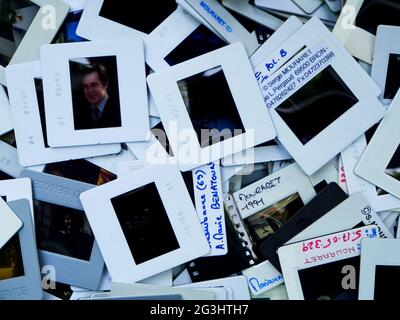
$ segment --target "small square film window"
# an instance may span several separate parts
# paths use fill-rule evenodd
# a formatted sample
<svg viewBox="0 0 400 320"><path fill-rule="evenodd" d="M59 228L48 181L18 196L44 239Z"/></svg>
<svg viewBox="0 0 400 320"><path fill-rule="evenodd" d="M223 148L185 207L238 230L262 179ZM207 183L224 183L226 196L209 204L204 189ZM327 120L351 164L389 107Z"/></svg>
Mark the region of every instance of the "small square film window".
<svg viewBox="0 0 400 320"><path fill-rule="evenodd" d="M111 199L112 206L118 219L134 260L136 264L140 264L179 249L180 247L167 213L155 183L151 183L147 185Z"/></svg>
<svg viewBox="0 0 400 320"><path fill-rule="evenodd" d="M104 0L103 4L100 11L100 16L121 24L139 31L149 34L157 27L172 13L176 10L177 6L176 2L173 0L166 0L154 2L150 1L139 1L141 2L133 1L119 2L117 3L113 0Z"/></svg>
<svg viewBox="0 0 400 320"><path fill-rule="evenodd" d="M329 66L312 79L283 103L275 109L278 114L289 127L304 146L345 113L359 101L333 68Z"/></svg>
<svg viewBox="0 0 400 320"><path fill-rule="evenodd" d="M207 147L246 132L223 70L221 65L213 68L178 81L178 86L199 141L201 147Z"/></svg>

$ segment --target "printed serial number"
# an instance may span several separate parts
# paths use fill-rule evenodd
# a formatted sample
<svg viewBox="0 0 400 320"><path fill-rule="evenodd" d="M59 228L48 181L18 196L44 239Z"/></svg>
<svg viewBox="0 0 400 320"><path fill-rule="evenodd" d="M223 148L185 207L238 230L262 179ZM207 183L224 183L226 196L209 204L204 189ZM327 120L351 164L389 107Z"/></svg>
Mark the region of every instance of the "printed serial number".
<svg viewBox="0 0 400 320"><path fill-rule="evenodd" d="M195 305L195 309L193 313L195 315L246 315L248 310L248 305ZM190 312L190 310L187 311Z"/></svg>

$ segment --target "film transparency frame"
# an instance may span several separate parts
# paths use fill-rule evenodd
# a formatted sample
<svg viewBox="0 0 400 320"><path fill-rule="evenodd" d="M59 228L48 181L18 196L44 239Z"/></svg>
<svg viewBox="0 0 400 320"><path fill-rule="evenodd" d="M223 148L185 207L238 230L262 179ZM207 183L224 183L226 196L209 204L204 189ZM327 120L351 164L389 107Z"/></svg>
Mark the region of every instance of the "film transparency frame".
<svg viewBox="0 0 400 320"><path fill-rule="evenodd" d="M177 3L203 24L212 30L228 43L231 44L236 42L240 42L243 44L246 51L249 56L255 52L259 46L259 44L255 33L250 33L221 3L215 0L177 0ZM214 19L216 14L220 19ZM212 16L210 12L215 12ZM224 21L224 24L219 21Z"/></svg>
<svg viewBox="0 0 400 320"><path fill-rule="evenodd" d="M385 226L390 230L391 234L395 236L396 238L397 234L398 220L400 213L396 211L392 211L385 219L383 219Z"/></svg>
<svg viewBox="0 0 400 320"><path fill-rule="evenodd" d="M248 150L226 157L221 160L221 164L224 166L233 166L247 164L252 163L250 162L258 163L270 161L278 161L291 159L291 157L285 149L278 142L276 145L260 146L256 146L253 153ZM290 38L297 30L303 26L303 24L299 19L292 15L288 20L286 20L268 40L268 50L266 46L261 46L250 58L251 64L255 67L259 66L263 61L264 57L269 54L270 49L279 47L279 41L284 41ZM239 4L232 0L226 0L222 3L228 2L230 5L227 7L234 6L246 7L250 14L251 10L247 7L255 8L249 4L245 3Z"/></svg>
<svg viewBox="0 0 400 320"><path fill-rule="evenodd" d="M222 179L224 183L224 188L231 194L248 186L284 168L278 166L285 161L281 162L271 162L251 164L239 166L221 166L222 175ZM280 168L274 169L275 166Z"/></svg>
<svg viewBox="0 0 400 320"><path fill-rule="evenodd" d="M6 74L10 84L8 87L14 122L14 130L18 146L17 150L20 164L25 167L64 161L105 155L110 154L117 154L121 149L121 144L97 146L86 146L62 148L51 148L46 145L44 135L46 130L42 126L42 121L45 122L45 115L41 113L39 103L40 98L35 87L35 81L41 79L41 66L40 62L34 62L8 66L6 70Z"/></svg>
<svg viewBox="0 0 400 320"><path fill-rule="evenodd" d="M295 16L290 16L276 32L268 39L268 43L264 43L250 58L250 60L254 69L258 67L260 64L265 63L265 58L269 56L279 49L292 36L302 27L304 26L303 22ZM368 73L361 68L356 68L362 78L371 89L377 97L381 94L380 88L373 79L372 80ZM354 66L354 60L352 56L348 54L346 50L341 47L342 52L346 52L346 56Z"/></svg>
<svg viewBox="0 0 400 320"><path fill-rule="evenodd" d="M51 147L63 147L83 145L104 144L146 140L146 135L149 128L149 116L148 99L146 87L143 42L140 38L130 38L129 42L125 39L106 40L87 42L47 45L41 47L43 85L45 98L46 121L48 137L48 142ZM70 64L71 60L82 58L94 58L96 57L114 57L117 64L118 88L121 126L115 127L110 127L94 129L75 130L74 120ZM58 105L60 108L51 108L52 105ZM129 70L137 70L134 74ZM55 77L59 80L54 82ZM133 102L135 107L131 108Z"/></svg>
<svg viewBox="0 0 400 320"><path fill-rule="evenodd" d="M118 154L114 155L110 155L85 159L89 162L116 175L117 175L118 169L118 165L121 163L132 161L136 160L136 158L132 151L128 150L126 150L122 148L121 152Z"/></svg>
<svg viewBox="0 0 400 320"><path fill-rule="evenodd" d="M122 37L140 37L144 39L148 34L103 17L100 14L102 8L105 0L94 0L92 1L86 1L85 7L77 30L77 34L82 37L91 40L101 40L114 38L117 33ZM161 39L165 35L163 33L172 26L170 22L175 23L174 19L171 19L172 14L154 30L149 34L156 33L161 33L158 38ZM168 19L172 20L168 21Z"/></svg>
<svg viewBox="0 0 400 320"><path fill-rule="evenodd" d="M132 161L136 159L136 158L130 150L126 150L122 148L120 153L98 157L88 158L82 160L86 161L93 165L105 170L112 174L117 175L117 167L120 162ZM35 171L40 173L45 171L46 165L37 166L29 167L29 170ZM64 178L69 179L64 176L60 178ZM94 187L97 184L93 183ZM64 162L68 163L69 161Z"/></svg>
<svg viewBox="0 0 400 320"><path fill-rule="evenodd" d="M266 292L272 290L277 287L283 284L284 280L282 274L278 271L273 266L267 259L266 261L262 262L257 265L250 268L242 271L243 274L247 277L248 285L250 289L252 296L256 297L260 297Z"/></svg>
<svg viewBox="0 0 400 320"><path fill-rule="evenodd" d="M386 89L388 85L390 66L390 55L396 55L399 62L400 58L400 46L397 42L392 40L400 37L400 27L390 26L386 26L382 25L378 27L377 31L374 54L371 73L371 77L375 80L380 87L382 91L380 98L381 102L385 105L390 105L393 99L393 98L386 97ZM396 92L399 91L397 87Z"/></svg>
<svg viewBox="0 0 400 320"><path fill-rule="evenodd" d="M23 276L0 281L0 300L41 300L43 297L41 274L39 264L38 253L36 247L35 237L29 201L23 199L21 200L13 201L8 204L18 217L23 222L23 226L17 234L19 241L21 253L24 272Z"/></svg>
<svg viewBox="0 0 400 320"><path fill-rule="evenodd" d="M355 24L357 16L365 0L347 0L342 10L338 20L333 30L333 33L337 38L353 56L370 64L372 63L375 43L375 36L372 34L356 26Z"/></svg>
<svg viewBox="0 0 400 320"><path fill-rule="evenodd" d="M231 166L227 167L225 166L221 166L221 172L222 186L223 192L224 194L229 192L230 186L230 179L238 174L240 174L242 171L247 166Z"/></svg>
<svg viewBox="0 0 400 320"><path fill-rule="evenodd" d="M27 199L29 202L32 215L32 222L34 225L33 214L33 197L31 180L26 178L20 178L18 179L6 180L0 181L0 196L5 196L8 201L16 201L22 199Z"/></svg>
<svg viewBox="0 0 400 320"><path fill-rule="evenodd" d="M335 183L339 183L339 173L335 166L331 163L329 163L323 167L314 174L311 176L309 176L310 181L312 185L313 185L315 189L322 189L324 187L328 186L329 184L333 182ZM316 190L318 194L319 191L320 190Z"/></svg>
<svg viewBox="0 0 400 320"><path fill-rule="evenodd" d="M150 138L148 141L139 142L131 143L127 143L128 148L138 160L143 161L143 163L152 164L159 164L172 163L177 164L176 159L169 154L167 152L162 144L151 129L149 134ZM152 129L162 122L158 118L150 117L150 125ZM163 143L167 144L167 141L163 141Z"/></svg>
<svg viewBox="0 0 400 320"><path fill-rule="evenodd" d="M150 117L154 117L158 118L159 116L158 112L156 108L155 103L153 99L149 93L148 101L149 103L149 113Z"/></svg>
<svg viewBox="0 0 400 320"><path fill-rule="evenodd" d="M290 156L280 146L268 146L266 147L256 147L254 150L254 158L252 150L246 150L240 153L221 159L221 172L228 167L241 167L236 170L232 170L236 173L241 169L244 164L250 164L269 161L275 161L271 159L277 159L276 161L290 159ZM150 141L131 143L127 143L128 147L134 154L138 158L153 164L164 161L171 161L171 163L176 163L176 160L167 153L157 138L151 133ZM151 127L155 126L161 121L157 118L151 118ZM230 178L225 178L222 182L226 182ZM243 164L237 164L235 162L243 162ZM235 175L233 172L231 176Z"/></svg>
<svg viewBox="0 0 400 320"><path fill-rule="evenodd" d="M206 290L208 288L216 288L220 287L233 290L233 296L227 299L230 300L239 300L241 301L250 300L250 294L248 286L246 277L242 275L238 276L234 276L227 278L218 279L182 285L177 286L177 288L188 289L193 289L197 288Z"/></svg>
<svg viewBox="0 0 400 320"><path fill-rule="evenodd" d="M258 296L256 296L253 294L251 294L252 299L255 300L257 299L262 300L272 301L275 300L287 301L288 299L286 289L284 284L282 284L278 286L267 291L263 293Z"/></svg>
<svg viewBox="0 0 400 320"><path fill-rule="evenodd" d="M400 239L393 240L383 239L365 239L362 241L361 264L360 269L359 292L359 300L375 300L376 266L400 267L400 257L398 247L399 249ZM391 297L393 300L395 297Z"/></svg>
<svg viewBox="0 0 400 320"><path fill-rule="evenodd" d="M145 160L137 160L133 161L127 161L118 163L117 168L117 173L118 177L121 177L126 176L142 169L149 165L147 161Z"/></svg>
<svg viewBox="0 0 400 320"><path fill-rule="evenodd" d="M164 68L168 68L170 66L165 59L176 47L192 34L195 30L201 26L201 23L197 20L180 6L178 6L177 10L166 19L160 27L166 24L170 25L167 28L165 33L160 35L160 32L153 32L145 38L146 58L146 62L153 70L158 71ZM209 28L210 32L216 33L211 29Z"/></svg>
<svg viewBox="0 0 400 320"><path fill-rule="evenodd" d="M252 5L247 1L223 0L222 3L225 7L257 23L273 30L278 30L284 22L280 19Z"/></svg>
<svg viewBox="0 0 400 320"><path fill-rule="evenodd" d="M210 35L214 35L220 42L222 47L227 43L209 26L201 23L186 11L179 6L178 5L178 10L183 12L181 17L185 17L185 22L181 25L187 28L178 29L171 31L171 35L163 40L164 44L161 48L159 45L160 41L156 42L150 35L145 41L146 49L146 62L153 70L158 71L170 67L170 65L167 61L168 57L184 45L188 46L187 41L191 41L191 37L199 32L209 32ZM184 61L191 59L186 56L178 58ZM205 49L199 48L199 50L210 52L209 48ZM196 56L200 55L200 53L195 55ZM219 44L215 44L216 47Z"/></svg>
<svg viewBox="0 0 400 320"><path fill-rule="evenodd" d="M23 225L21 220L17 217L7 204L5 198L1 197L0 200L0 211L1 219L2 223L0 227L0 249L20 230Z"/></svg>
<svg viewBox="0 0 400 320"><path fill-rule="evenodd" d="M106 263L107 267L114 282L122 282L129 283L139 281L209 253L209 247L192 202L178 168L172 165L152 165L144 168L130 175L82 194L80 198L82 202ZM138 263L135 262L133 255L123 231L112 202L113 199L146 186L154 184L159 194L177 243L179 248L147 259ZM116 242L120 248L117 254L115 250ZM103 210L104 215L98 216L98 210Z"/></svg>
<svg viewBox="0 0 400 320"><path fill-rule="evenodd" d="M361 226L375 225L381 238L393 239L393 236L375 211L371 208L369 203L361 193L357 193L352 195L313 223L308 227L300 232L294 237L287 242L287 244L292 244L298 242L317 237L322 234L331 234Z"/></svg>
<svg viewBox="0 0 400 320"><path fill-rule="evenodd" d="M385 117L381 122L365 151L361 157L354 171L357 175L400 199L400 181L389 175L385 171L399 146L400 132L398 129L398 125L397 120L400 116L400 92L398 92L393 101Z"/></svg>
<svg viewBox="0 0 400 320"><path fill-rule="evenodd" d="M304 25L300 19L295 16L290 16L281 26L281 27L274 32L268 40L268 43L265 43L261 46L259 48L250 58L250 61L254 69L264 62L265 57L270 55L276 50L286 41L300 29Z"/></svg>
<svg viewBox="0 0 400 320"><path fill-rule="evenodd" d="M294 14L304 17L309 17L313 16L319 18L325 23L330 25L335 23L337 19L337 15L332 12L325 4L318 7L310 16L306 11L291 0L255 0L255 5L261 9L272 10L280 16L287 17Z"/></svg>
<svg viewBox="0 0 400 320"><path fill-rule="evenodd" d="M57 272L57 282L85 288L97 291L105 264L95 238L89 261L82 260L47 251L39 250L39 256L41 265L50 265L54 266ZM79 197L82 192L92 189L93 185L75 181L29 170L23 170L22 176L32 179L33 189L33 196L34 200L78 210L85 214L81 203Z"/></svg>
<svg viewBox="0 0 400 320"><path fill-rule="evenodd" d="M189 36L189 31L193 33L201 26L203 26L219 37L221 37L216 30L212 27L193 10L189 10L193 16L198 17L196 19L192 17L191 20L192 27L189 29L184 28L180 30L179 37L171 37L172 43L169 37L164 37L164 42L169 41L159 48L159 45L155 45L151 42L151 38L146 40L146 47L147 51L146 58L147 62L153 70L157 71L164 68L169 67L169 65L164 59L172 52ZM230 2L229 8L231 9L235 7L237 11L260 24L273 29L278 29L283 22L279 19L247 3L242 3ZM221 42L230 42L228 41L221 38ZM184 9L188 10L188 5L186 5ZM185 10L180 9L188 15L189 15ZM185 26L185 24L180 23L180 26ZM171 27L170 32L172 36ZM153 46L156 50L153 50Z"/></svg>
<svg viewBox="0 0 400 320"><path fill-rule="evenodd" d="M289 160L292 158L285 149L281 146L277 144L273 145L261 146L257 146L252 150L246 150L240 153L237 153L227 157L221 159L221 164L224 166L237 166L255 163L262 163L266 162L275 161Z"/></svg>
<svg viewBox="0 0 400 320"><path fill-rule="evenodd" d="M125 36L137 36L143 38L145 44L146 60L151 69L156 71L169 66L164 59L173 49L193 32L201 23L196 20L190 14L181 8L180 6L155 29L149 34L136 30L100 16L100 11L104 0L87 1L77 32L79 35L91 40L109 39L114 37L116 33Z"/></svg>
<svg viewBox="0 0 400 320"><path fill-rule="evenodd" d="M13 147L2 141L0 141L0 170L13 178L17 178L21 176L21 172L24 168L19 164L17 149Z"/></svg>
<svg viewBox="0 0 400 320"><path fill-rule="evenodd" d="M101 281L99 287L96 291L91 291L87 289L73 286L70 287L73 292L73 297L71 296L70 300L79 300L79 298L84 297L95 292L101 292L110 291L112 286L112 280L106 267L105 269L104 267ZM137 283L143 284L170 287L172 286L172 270L168 270L164 272Z"/></svg>
<svg viewBox="0 0 400 320"><path fill-rule="evenodd" d="M298 193L304 204L307 204L316 194L316 193L308 177L302 171L297 164L293 164L250 185L234 193L233 195L242 218L245 219L276 203L281 201L294 194Z"/></svg>
<svg viewBox="0 0 400 320"><path fill-rule="evenodd" d="M122 297L131 296L138 296L161 295L177 294L182 295L184 300L213 300L215 297L214 293L206 290L196 290L186 289L174 287L171 288L153 285L148 285L137 283L133 284L117 283L113 283L111 289L110 293L105 293L94 294L93 297L112 296Z"/></svg>
<svg viewBox="0 0 400 320"><path fill-rule="evenodd" d="M70 7L62 1L52 0L28 0L31 2L39 6L40 8L24 37L13 56L9 64L14 64L40 60L40 49L41 45L50 43L56 35L64 20L68 14ZM0 65L0 84L6 85L5 68ZM49 20L51 23L49 26Z"/></svg>
<svg viewBox="0 0 400 320"><path fill-rule="evenodd" d="M8 97L4 88L0 83L0 112L1 116L0 121L0 135L2 135L12 130L13 128L13 123L11 113L11 108Z"/></svg>
<svg viewBox="0 0 400 320"><path fill-rule="evenodd" d="M312 13L320 7L323 3L323 1L319 0L310 0L312 1L304 0L291 0L304 11L308 14L310 14Z"/></svg>
<svg viewBox="0 0 400 320"><path fill-rule="evenodd" d="M177 158L181 171L191 170L201 165L216 161L222 158L255 146L275 138L275 130L263 102L258 88L254 87L256 84L247 55L241 43L235 43L153 74L148 77L148 83L167 133L173 151ZM230 139L202 148L198 140L184 100L177 84L181 80L217 67L221 67L223 71L241 121L245 130L253 130L252 141L247 141L250 136L247 132L237 135ZM188 163L179 158L183 148L190 148L196 153L197 163ZM173 127L171 123L177 126L178 132L191 132L189 141L178 141ZM247 107L250 103L253 107L254 113L248 114ZM246 147L243 140L247 140Z"/></svg>
<svg viewBox="0 0 400 320"><path fill-rule="evenodd" d="M299 210L295 216L284 225L281 229L260 245L259 250L259 254L273 264L276 269L281 270L277 250L293 238L300 234L303 234L303 230L308 229L311 225L340 204L347 199L347 196L337 183L331 183L315 196L309 203ZM300 240L313 238L305 235L305 238L301 238ZM320 236L321 234L318 230L315 236ZM341 229L342 230L353 227L353 223L349 227Z"/></svg>
<svg viewBox="0 0 400 320"><path fill-rule="evenodd" d="M168 287L172 287L173 270L171 269L158 274L153 276L137 283L143 284ZM105 269L104 267L101 283L97 291L107 291L111 290L112 284L112 279L106 267ZM71 286L72 291L77 292L88 292L87 289Z"/></svg>
<svg viewBox="0 0 400 320"><path fill-rule="evenodd" d="M377 228L373 226L366 227L345 231L335 234L303 241L282 247L278 251L279 257L289 298L289 300L305 300L304 295L299 274L299 271L306 269L360 256L361 250L361 241L366 238L378 238ZM328 249L331 248L336 252L341 249L342 253L339 257L332 257L327 249L323 248L314 248L313 250L303 251L306 248L310 248L310 244L316 243L319 240L320 245L330 243ZM315 256L325 254L328 252L329 261L316 259ZM344 241L342 236L348 232L350 235L350 244ZM334 237L342 239L333 243ZM356 239L355 242L351 240ZM314 259L312 259L314 253Z"/></svg>
<svg viewBox="0 0 400 320"><path fill-rule="evenodd" d="M359 192L370 202L374 209L378 212L397 209L400 208L400 199L390 194L385 194L379 195L377 188L375 185L367 181L355 174L354 170L360 159L367 147L367 138L363 135L342 152L341 155L344 167L346 178L347 187L350 194L353 194Z"/></svg>
<svg viewBox="0 0 400 320"><path fill-rule="evenodd" d="M276 102L271 98L267 103L278 134L278 140L293 157L307 174L311 175L339 153L382 118L386 112L375 96L376 88L369 90L365 72L332 35L330 31L316 18L313 18L264 61L278 61L274 68L275 72L269 70L262 64L255 69L256 74L260 77L259 83L266 77L274 77L270 82L275 80L282 75L283 63L292 61L309 50L316 50L327 47L334 56L313 75L304 81L301 85L297 84L293 90L287 95L287 99L282 99ZM328 125L304 145L276 110L288 99L299 92L317 76L330 70L337 74L354 98L355 103ZM263 84L260 84L264 97L270 97L272 88L265 90ZM293 70L277 83L279 84L295 75ZM282 47L288 55L281 59ZM306 71L301 71L295 78L301 77ZM332 142L332 136L342 136ZM274 98L278 93L274 92Z"/></svg>

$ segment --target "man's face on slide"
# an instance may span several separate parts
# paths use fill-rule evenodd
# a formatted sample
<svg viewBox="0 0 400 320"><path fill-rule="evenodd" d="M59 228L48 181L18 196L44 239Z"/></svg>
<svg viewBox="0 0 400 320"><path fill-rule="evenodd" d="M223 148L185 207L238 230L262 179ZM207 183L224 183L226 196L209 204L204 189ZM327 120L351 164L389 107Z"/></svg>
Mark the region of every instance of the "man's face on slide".
<svg viewBox="0 0 400 320"><path fill-rule="evenodd" d="M97 72L94 72L87 75L83 78L83 88L85 96L88 102L93 105L98 105L105 96L106 98L108 86L103 84L100 80Z"/></svg>

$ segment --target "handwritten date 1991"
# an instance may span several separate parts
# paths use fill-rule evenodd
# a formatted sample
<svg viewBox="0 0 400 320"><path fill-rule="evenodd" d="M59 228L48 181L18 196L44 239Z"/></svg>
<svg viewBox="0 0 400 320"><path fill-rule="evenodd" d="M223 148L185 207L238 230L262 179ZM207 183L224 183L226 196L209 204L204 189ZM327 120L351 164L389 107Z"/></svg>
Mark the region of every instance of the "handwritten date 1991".
<svg viewBox="0 0 400 320"><path fill-rule="evenodd" d="M249 202L241 209L242 211L247 210L248 210L260 207L260 206L265 207L264 199L260 199L262 200L256 200Z"/></svg>

